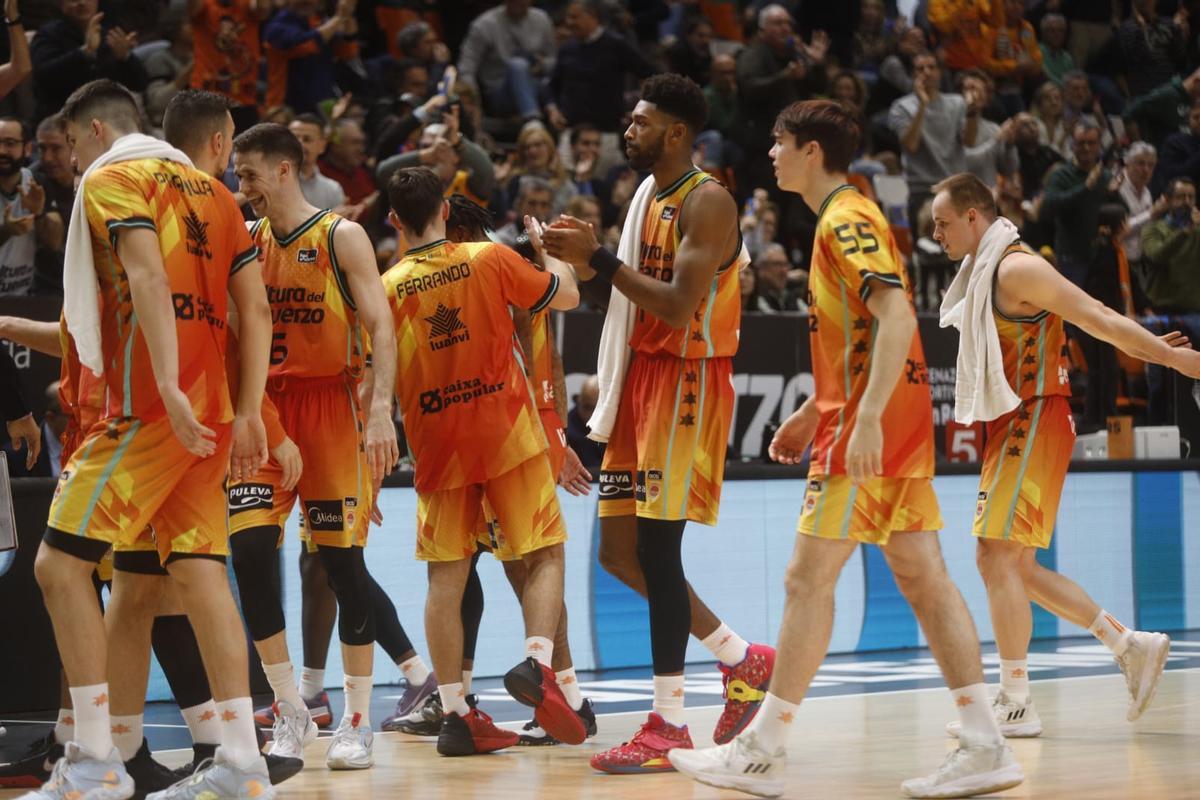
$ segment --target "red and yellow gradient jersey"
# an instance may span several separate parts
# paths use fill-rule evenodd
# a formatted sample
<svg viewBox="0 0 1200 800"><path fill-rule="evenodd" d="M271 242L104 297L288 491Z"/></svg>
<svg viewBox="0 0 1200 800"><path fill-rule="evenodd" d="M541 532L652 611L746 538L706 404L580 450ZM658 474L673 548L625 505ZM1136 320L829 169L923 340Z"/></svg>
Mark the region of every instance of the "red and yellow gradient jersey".
<svg viewBox="0 0 1200 800"><path fill-rule="evenodd" d="M105 414L104 380L81 366L73 339L67 328L65 317L60 316L59 335L62 354L58 395L61 409L68 421L61 437L62 447L60 467L64 467L86 432Z"/></svg>
<svg viewBox="0 0 1200 800"><path fill-rule="evenodd" d="M813 444L809 475L813 477L846 474L845 451L855 424L859 404L867 386L878 325L866 304L870 291L877 285L900 287L909 292L906 270L887 223L877 205L846 184L833 192L824 203L818 215L809 280L810 341L820 422ZM931 400L926 365L919 336L914 332L904 369L881 419L884 436L883 477L910 478L932 476L935 463Z"/></svg>
<svg viewBox="0 0 1200 800"><path fill-rule="evenodd" d="M82 184L82 200L89 226L100 293L101 334L108 416L138 418L147 422L165 417L140 322L135 314L126 271L115 249L120 232L143 227L157 233L175 313L179 352L179 387L190 399L196 418L202 422L229 422L233 415L225 371L227 288L230 277L259 254L243 225L241 213L229 190L218 181L188 165L158 158L115 163L98 169Z"/></svg>
<svg viewBox="0 0 1200 800"><path fill-rule="evenodd" d="M1016 393L1022 400L1047 396L1071 396L1067 341L1062 318L1044 310L1033 317L1008 317L993 305L994 313L1006 377ZM1015 252L1033 253L1020 242L1014 242L1005 252L1005 256Z"/></svg>
<svg viewBox="0 0 1200 800"><path fill-rule="evenodd" d="M674 328L643 309L637 310L629 344L635 351L648 354L663 354L688 359L732 356L737 352L740 326L741 304L738 275L732 267L740 248L740 243L732 254L713 254L714 258L727 259L715 275L709 291L700 303L686 328ZM638 271L666 283L672 280L675 255L683 236L683 226L687 223L682 217L686 198L695 187L715 179L699 170L693 170L656 195L647 208L642 224Z"/></svg>
<svg viewBox="0 0 1200 800"><path fill-rule="evenodd" d="M525 354L527 370L534 394L535 403L538 410L548 409L553 410L557 408L555 391L553 330L549 310L545 310L531 316L531 348L532 352Z"/></svg>
<svg viewBox="0 0 1200 800"><path fill-rule="evenodd" d="M536 316L554 298L559 282L556 274L540 271L512 250L489 242L453 244L443 240L409 251L382 278L397 330L397 390L407 438L415 460L415 485L419 492L432 492L482 482L502 474L546 449L547 444L523 368L509 305L526 308Z"/></svg>
<svg viewBox="0 0 1200 800"><path fill-rule="evenodd" d="M284 237L274 232L268 219L258 220L250 230L263 255L263 275L273 319L272 347L269 373L270 377L327 377L346 374L355 379L362 376L364 361L364 336L346 277L337 262L332 239L343 217L323 209Z"/></svg>

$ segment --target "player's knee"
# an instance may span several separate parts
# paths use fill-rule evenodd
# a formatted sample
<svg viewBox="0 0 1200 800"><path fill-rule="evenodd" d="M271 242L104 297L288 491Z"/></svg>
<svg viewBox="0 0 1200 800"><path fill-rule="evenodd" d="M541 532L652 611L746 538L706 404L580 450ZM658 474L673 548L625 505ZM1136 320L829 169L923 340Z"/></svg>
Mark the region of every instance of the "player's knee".
<svg viewBox="0 0 1200 800"><path fill-rule="evenodd" d="M320 546L318 550L331 586L337 598L339 606L339 638L344 644L352 646L369 645L375 641L376 631L374 604L370 590L370 581L361 547L340 548Z"/></svg>
<svg viewBox="0 0 1200 800"><path fill-rule="evenodd" d="M231 537L231 552L243 614L247 626L254 641L263 641L285 629L285 621L281 601L274 591L274 581L270 579L271 572L276 570L276 548L280 530L274 526L263 526L242 531Z"/></svg>
<svg viewBox="0 0 1200 800"><path fill-rule="evenodd" d="M264 571L275 568L274 562L279 536L279 528L275 526L262 526L237 532L230 537L230 548L233 567L240 584L244 581L262 582Z"/></svg>
<svg viewBox="0 0 1200 800"><path fill-rule="evenodd" d="M565 563L565 551L562 544L556 544L532 551L524 555L521 560L526 569L531 570L536 569L544 564L556 562Z"/></svg>
<svg viewBox="0 0 1200 800"><path fill-rule="evenodd" d="M602 542L599 552L599 560L601 565L609 574L628 585L638 582L641 578L641 567L635 552L631 552L623 548L607 547Z"/></svg>
<svg viewBox="0 0 1200 800"><path fill-rule="evenodd" d="M814 560L804 559L792 559L785 572L784 585L788 601L808 601L823 594L831 594L836 581L837 574L822 569Z"/></svg>
<svg viewBox="0 0 1200 800"><path fill-rule="evenodd" d="M68 554L44 542L39 548L34 565L35 577L43 593L55 591L68 582L84 578L94 568L93 564L73 558Z"/></svg>
<svg viewBox="0 0 1200 800"><path fill-rule="evenodd" d="M1014 573L1019 574L1020 566L1019 549L1000 542L980 539L977 546L976 561L980 573L986 583Z"/></svg>
<svg viewBox="0 0 1200 800"><path fill-rule="evenodd" d="M303 590L305 594L311 591L329 591L329 578L322 560L317 554L308 552L307 549L302 549L300 557L300 571Z"/></svg>
<svg viewBox="0 0 1200 800"><path fill-rule="evenodd" d="M128 572L118 569L114 573L112 600L121 615L140 618L154 618L161 607L166 581L165 577L151 576Z"/></svg>
<svg viewBox="0 0 1200 800"><path fill-rule="evenodd" d="M528 574L528 567L523 560L503 561L503 568L508 581L518 599L521 599Z"/></svg>

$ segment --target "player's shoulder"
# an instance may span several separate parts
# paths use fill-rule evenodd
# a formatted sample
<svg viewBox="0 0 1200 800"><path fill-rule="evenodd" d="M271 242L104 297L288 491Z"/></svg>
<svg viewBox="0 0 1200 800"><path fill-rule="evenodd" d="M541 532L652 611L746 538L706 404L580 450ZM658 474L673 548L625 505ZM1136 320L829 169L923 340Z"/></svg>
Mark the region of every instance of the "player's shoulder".
<svg viewBox="0 0 1200 800"><path fill-rule="evenodd" d="M846 186L838 190L828 198L819 216L819 228L832 229L846 223L869 222L881 229L886 228L887 223L878 205L853 187Z"/></svg>

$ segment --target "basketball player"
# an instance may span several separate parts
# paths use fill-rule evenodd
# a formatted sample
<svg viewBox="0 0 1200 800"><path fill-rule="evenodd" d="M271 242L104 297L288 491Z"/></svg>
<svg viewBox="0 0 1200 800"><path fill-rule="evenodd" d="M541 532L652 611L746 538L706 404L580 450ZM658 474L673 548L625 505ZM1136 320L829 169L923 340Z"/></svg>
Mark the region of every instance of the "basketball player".
<svg viewBox="0 0 1200 800"><path fill-rule="evenodd" d="M469 707L461 678L463 642L462 599L476 546L481 504L486 497L505 530L509 549L529 567L523 597L527 659L505 675L505 688L520 702L535 707L535 717L550 736L577 745L587 737L584 723L563 697L552 669L553 639L562 607L565 531L542 431L515 346L509 305L519 305L535 313L545 308L570 309L578 303L577 286L569 268L541 271L509 249L492 243L453 244L445 240L447 207L438 175L426 167L399 169L388 182L389 218L411 249L383 277L395 324L401 375L397 393L415 466L414 484L418 494L417 558L429 562L426 629L444 714L437 750L444 755L471 755L516 744L517 735L496 729L484 713Z"/></svg>
<svg viewBox="0 0 1200 800"><path fill-rule="evenodd" d="M609 571L648 598L654 670L654 702L648 721L630 742L592 757L592 767L606 772L639 773L673 769L664 757L668 748L693 746L684 719L684 663L689 631L694 632L716 656L724 673L727 704L713 737L724 742L747 724L757 709L774 663L774 650L764 645L750 645L718 621L691 591L683 572L681 545L686 521L716 524L734 396L730 361L738 346L740 304L735 263L742 249L736 203L726 188L692 165L693 140L706 123L707 105L700 88L682 76L663 73L647 80L624 137L631 167L652 171L658 191L642 219L628 222L641 226L641 263L627 266L599 245L590 225L565 217L544 234L547 253L572 264L581 275L600 275L638 306L629 344L634 352L600 473L601 562Z"/></svg>
<svg viewBox="0 0 1200 800"><path fill-rule="evenodd" d="M153 524L158 557L171 575L200 642L221 721L220 744L208 766L170 790L179 798L245 793L266 798L275 796L252 724L245 647L225 572L227 541L221 487L228 471L238 478L255 472L266 453L260 409L269 343L269 312L253 246L231 193L202 172L171 158L172 149L136 134L140 117L134 97L121 85L103 79L86 84L70 96L62 112L76 163L85 170L112 149L158 155L109 163L85 174L77 200L85 215L98 285L99 334L79 356L84 368L102 371L107 401L105 416L88 431L63 471L35 568L55 629L75 709L74 738L45 786L29 798L127 797L135 790L113 743L105 660L108 645L90 581L93 568L112 544L129 542ZM235 407L224 378L228 297L238 308L242 328L240 388ZM66 320L74 338L97 335L86 316L73 318L72 295L89 303L87 279L69 287ZM124 574L118 570L113 578L119 593Z"/></svg>
<svg viewBox="0 0 1200 800"><path fill-rule="evenodd" d="M772 798L784 793L787 743L799 705L826 652L831 635L835 584L844 564L861 542L880 546L902 593L912 606L964 721L960 745L933 776L906 781L900 788L909 797L955 797L994 792L1021 783L1023 774L989 713L976 632L965 603L945 570L936 533L943 523L932 485L934 454L931 397L905 268L890 230L877 205L846 184L846 173L861 136L856 119L832 101L805 101L788 106L778 117L771 155L780 189L799 193L818 216L809 283L810 336L816 391L780 428L769 447L773 460L796 464L812 442L807 491L785 583L787 597L778 645L778 664L767 697L755 721L731 743L707 750L671 752L672 764L698 781Z"/></svg>
<svg viewBox="0 0 1200 800"><path fill-rule="evenodd" d="M259 124L239 135L234 142L235 166L241 191L259 218L250 231L263 253L263 272L273 316L271 363L267 391L304 467L297 475L286 460L272 459L256 478L229 486L230 531L243 611L276 698L277 718L271 752L298 758L318 731L298 690L287 648L284 616L277 589L265 578L272 573L283 524L299 496L304 511L305 528L322 561L339 604L339 629L345 667L345 710L326 755L330 769L366 769L374 764L369 712L376 619L363 555L374 489L399 458L391 416L391 390L395 377L395 342L370 243L362 227L327 210L317 210L304 199L298 179L303 150L295 135L279 124ZM374 368L379 377L364 423L356 388L363 371L366 333L372 337Z"/></svg>
<svg viewBox="0 0 1200 800"><path fill-rule="evenodd" d="M1021 401L1015 409L987 422L987 437L973 532L978 539L977 563L987 588L992 622L1001 661L1001 689L992 703L997 720L1006 736L1024 737L1040 735L1043 727L1031 698L1026 655L1032 630L1031 601L1085 629L1111 650L1126 679L1130 696L1127 720L1136 720L1151 703L1168 655L1169 639L1165 634L1130 630L1099 606L1072 580L1036 562L1037 549L1049 547L1076 434L1070 408L1065 321L1141 360L1168 366L1192 378L1200 376L1200 357L1179 333L1158 337L1084 293L1020 241L1011 242L997 268L993 291L993 311L1007 380ZM991 191L974 176L959 173L934 187L934 237L953 261L975 255L998 214ZM951 723L948 731L957 736L960 730Z"/></svg>

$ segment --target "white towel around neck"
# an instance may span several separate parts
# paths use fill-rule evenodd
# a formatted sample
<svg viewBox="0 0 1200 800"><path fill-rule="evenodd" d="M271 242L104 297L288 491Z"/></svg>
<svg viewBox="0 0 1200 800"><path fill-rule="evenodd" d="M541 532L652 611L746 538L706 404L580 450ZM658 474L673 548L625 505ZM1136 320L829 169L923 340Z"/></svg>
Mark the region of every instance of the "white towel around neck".
<svg viewBox="0 0 1200 800"><path fill-rule="evenodd" d="M998 217L985 232L974 257L966 256L947 291L940 308L940 327L954 326L960 330L960 341L956 365L955 408L955 422L968 425L978 421L990 421L1016 408L1020 402L1005 373L1002 353L993 310L993 289L995 272L1007 248L1020 237L1016 226L1004 217Z"/></svg>
<svg viewBox="0 0 1200 800"><path fill-rule="evenodd" d="M133 133L120 138L84 172L75 196L68 227L64 257L64 300L63 311L69 331L74 340L81 364L97 375L103 374L98 287L88 222L83 200L86 183L90 175L100 168L114 163L145 159L164 159L193 165L187 155L163 141L140 133Z"/></svg>

